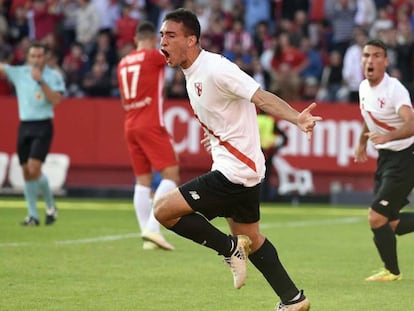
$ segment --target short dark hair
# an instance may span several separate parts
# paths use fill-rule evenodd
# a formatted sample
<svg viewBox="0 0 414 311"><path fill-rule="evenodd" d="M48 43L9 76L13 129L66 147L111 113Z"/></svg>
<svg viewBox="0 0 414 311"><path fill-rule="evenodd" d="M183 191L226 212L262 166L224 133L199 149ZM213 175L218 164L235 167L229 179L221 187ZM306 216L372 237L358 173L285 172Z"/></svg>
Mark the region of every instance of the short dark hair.
<svg viewBox="0 0 414 311"><path fill-rule="evenodd" d="M182 23L184 27L185 34L188 35L192 35L196 36L197 42L198 43L200 38L201 30L200 24L196 15L191 11L186 9L180 8L175 10L174 10L166 14L163 21L166 21L171 20L178 23Z"/></svg>
<svg viewBox="0 0 414 311"><path fill-rule="evenodd" d="M386 55L387 57L387 46L382 40L376 39L371 39L365 43L365 46L374 46L383 49L385 57Z"/></svg>
<svg viewBox="0 0 414 311"><path fill-rule="evenodd" d="M148 21L143 21L137 26L136 30L136 34L135 34L138 39L143 40L141 39L146 39L154 37L156 34L156 32L155 27L153 23Z"/></svg>
<svg viewBox="0 0 414 311"><path fill-rule="evenodd" d="M48 46L44 43L40 41L34 41L32 42L31 42L28 50L30 50L32 48L42 48L45 54L46 54L47 51L48 53Z"/></svg>

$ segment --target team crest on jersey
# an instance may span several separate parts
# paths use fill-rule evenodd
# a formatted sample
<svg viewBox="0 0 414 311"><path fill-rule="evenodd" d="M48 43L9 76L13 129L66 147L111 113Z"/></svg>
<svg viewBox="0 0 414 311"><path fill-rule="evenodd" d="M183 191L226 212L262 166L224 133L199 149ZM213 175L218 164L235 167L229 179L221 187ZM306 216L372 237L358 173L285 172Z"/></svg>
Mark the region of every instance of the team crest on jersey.
<svg viewBox="0 0 414 311"><path fill-rule="evenodd" d="M194 84L196 92L197 92L198 96L201 96L202 92L202 83L200 82L195 82Z"/></svg>
<svg viewBox="0 0 414 311"><path fill-rule="evenodd" d="M382 108L385 106L385 99L383 98L378 98L378 101L381 109Z"/></svg>

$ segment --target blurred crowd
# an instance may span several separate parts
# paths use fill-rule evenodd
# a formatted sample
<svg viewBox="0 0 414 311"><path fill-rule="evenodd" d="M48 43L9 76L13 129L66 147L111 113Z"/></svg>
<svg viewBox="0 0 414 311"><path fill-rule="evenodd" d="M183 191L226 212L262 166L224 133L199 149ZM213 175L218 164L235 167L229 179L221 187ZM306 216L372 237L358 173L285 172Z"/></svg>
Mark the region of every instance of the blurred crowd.
<svg viewBox="0 0 414 311"><path fill-rule="evenodd" d="M150 20L159 28L166 12L179 7L189 8L198 15L202 28L201 44L203 48L220 53L236 63L245 71L251 75L265 88L289 101L348 102L357 102L359 84L363 77L360 64L362 46L367 39L376 38L382 39L388 46L390 63L389 70L390 75L399 78L412 94L414 89L414 37L414 0L200 0L0 0L0 61L16 65L24 63L26 50L32 40L41 40L49 46L48 64L62 73L66 81L68 97L82 97L86 96L119 97L116 75L116 66L120 58L134 48L133 39L136 27L142 20ZM170 68L167 71L166 96L170 98L186 98L184 78L181 70ZM0 95L10 95L14 92L8 81L0 77Z"/></svg>

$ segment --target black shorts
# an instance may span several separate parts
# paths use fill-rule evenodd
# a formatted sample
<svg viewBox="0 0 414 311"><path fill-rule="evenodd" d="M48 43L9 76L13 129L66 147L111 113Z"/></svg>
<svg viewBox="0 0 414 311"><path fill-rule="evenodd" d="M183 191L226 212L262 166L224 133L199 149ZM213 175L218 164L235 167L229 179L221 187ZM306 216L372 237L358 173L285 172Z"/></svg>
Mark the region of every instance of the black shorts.
<svg viewBox="0 0 414 311"><path fill-rule="evenodd" d="M28 163L27 162L29 158L37 159L43 162L49 152L53 136L53 123L51 119L46 120L36 121L22 121L19 126L17 142L17 151L19 159L20 164Z"/></svg>
<svg viewBox="0 0 414 311"><path fill-rule="evenodd" d="M196 178L180 186L179 189L184 198L194 211L198 212L210 220L216 217L223 217L230 218L239 223L253 223L259 221L260 217L259 205L260 201L260 184L252 187L248 187L230 182L223 174L218 171L213 171Z"/></svg>
<svg viewBox="0 0 414 311"><path fill-rule="evenodd" d="M414 186L414 145L411 145L410 147L400 151L380 150L378 159L377 160L377 169L375 175L374 199L370 207L380 214L386 217L391 221L399 219L399 212L409 202L407 198Z"/></svg>

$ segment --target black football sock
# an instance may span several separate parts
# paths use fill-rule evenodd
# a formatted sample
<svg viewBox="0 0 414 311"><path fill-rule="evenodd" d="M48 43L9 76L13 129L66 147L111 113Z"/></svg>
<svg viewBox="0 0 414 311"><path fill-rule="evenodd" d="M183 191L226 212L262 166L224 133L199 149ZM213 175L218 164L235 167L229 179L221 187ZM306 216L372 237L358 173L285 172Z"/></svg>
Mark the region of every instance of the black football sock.
<svg viewBox="0 0 414 311"><path fill-rule="evenodd" d="M289 276L279 259L278 254L275 247L266 239L262 246L255 252L249 255L250 260L256 268L260 271L271 286L275 292L281 299L282 303L286 303L297 295L299 291Z"/></svg>
<svg viewBox="0 0 414 311"><path fill-rule="evenodd" d="M222 255L226 257L230 256L232 251L235 247L237 242L236 239L225 234L216 228L203 216L197 213L193 213L181 217L179 221L175 225L168 229L176 233L181 236L191 240L197 243L213 249L217 251L219 255Z"/></svg>
<svg viewBox="0 0 414 311"><path fill-rule="evenodd" d="M385 268L395 275L399 275L400 271L398 266L397 251L397 242L393 231L389 224L387 224L375 229L371 229L374 234L374 241L381 258L385 264Z"/></svg>
<svg viewBox="0 0 414 311"><path fill-rule="evenodd" d="M409 233L414 232L414 213L401 213L400 216L400 221L395 230L395 233L398 235L403 235Z"/></svg>

